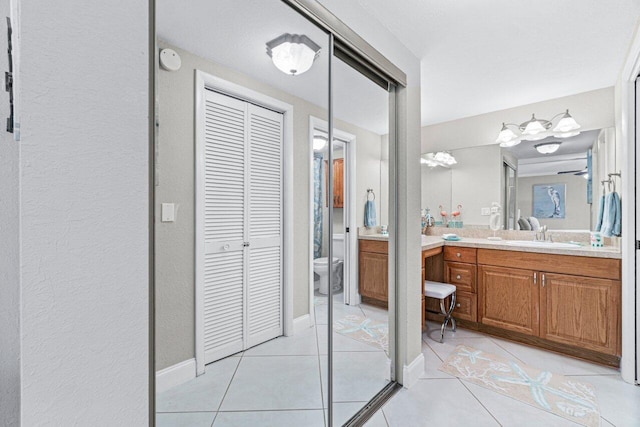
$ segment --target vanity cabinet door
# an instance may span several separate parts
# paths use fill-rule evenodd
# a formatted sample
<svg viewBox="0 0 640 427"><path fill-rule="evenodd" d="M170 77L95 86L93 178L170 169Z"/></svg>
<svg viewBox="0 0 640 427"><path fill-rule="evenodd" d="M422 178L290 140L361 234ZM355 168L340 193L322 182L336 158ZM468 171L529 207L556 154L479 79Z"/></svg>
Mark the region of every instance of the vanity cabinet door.
<svg viewBox="0 0 640 427"><path fill-rule="evenodd" d="M525 334L537 336L539 331L539 287L534 279L534 271L528 270L480 265L478 269L479 298L478 317L480 323ZM539 273L535 273L538 279Z"/></svg>
<svg viewBox="0 0 640 427"><path fill-rule="evenodd" d="M359 291L361 296L371 298L386 303L388 300L388 254L360 251L359 256Z"/></svg>
<svg viewBox="0 0 640 427"><path fill-rule="evenodd" d="M333 208L344 208L344 159L335 159L333 162ZM328 188L328 161L325 160L325 188ZM328 207L328 193L324 192L326 193L326 199L325 203Z"/></svg>
<svg viewBox="0 0 640 427"><path fill-rule="evenodd" d="M541 321L540 330L541 338L613 355L619 354L620 295L621 291L620 281L603 279L587 278L578 276L546 273L541 273Z"/></svg>

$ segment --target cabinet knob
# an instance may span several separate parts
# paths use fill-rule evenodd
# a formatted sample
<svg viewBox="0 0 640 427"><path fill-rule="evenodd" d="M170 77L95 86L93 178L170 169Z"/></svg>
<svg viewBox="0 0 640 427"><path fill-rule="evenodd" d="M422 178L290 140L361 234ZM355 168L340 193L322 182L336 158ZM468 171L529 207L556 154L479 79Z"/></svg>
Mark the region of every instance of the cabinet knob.
<svg viewBox="0 0 640 427"><path fill-rule="evenodd" d="M459 253L456 253L456 255L459 259L461 257L461 253L457 252Z"/></svg>
<svg viewBox="0 0 640 427"><path fill-rule="evenodd" d="M462 279L461 278L461 275L457 275L456 278L458 280Z"/></svg>
<svg viewBox="0 0 640 427"><path fill-rule="evenodd" d="M458 307L461 307L461 305L462 304L458 303L457 302L456 307L460 308Z"/></svg>

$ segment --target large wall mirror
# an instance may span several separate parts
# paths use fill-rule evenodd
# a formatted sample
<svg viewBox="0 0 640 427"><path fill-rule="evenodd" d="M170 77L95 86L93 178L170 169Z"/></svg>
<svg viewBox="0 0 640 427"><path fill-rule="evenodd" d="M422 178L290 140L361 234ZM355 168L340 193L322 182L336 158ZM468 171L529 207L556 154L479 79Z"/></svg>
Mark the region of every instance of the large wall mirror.
<svg viewBox="0 0 640 427"><path fill-rule="evenodd" d="M456 162L445 166L428 161L438 153L423 153L421 170L422 176L422 209L429 209L436 223L445 225L448 221L439 214L460 211L459 220L449 225L457 227L487 228L493 203L499 204L502 212L502 228L506 230L528 230L521 219L536 218L540 225L552 230L588 231L595 229L598 213L598 202L603 194L615 190L615 185L620 185L619 173L621 168L620 147L616 141L614 128L586 130L575 136L563 139L551 138L535 141L524 141L513 147L502 147L498 144L468 146L448 151Z"/></svg>
<svg viewBox="0 0 640 427"><path fill-rule="evenodd" d="M193 1L187 9L176 1L158 1L157 137L155 251L156 425L250 426L263 425L328 426L357 422L373 399L394 386L393 308L384 300L364 302L359 288L359 236L363 229L388 240L393 227L382 237L382 225L388 226L389 171L388 161L393 139L389 137L393 84L365 76L360 68L333 55L332 36L281 0L221 1ZM377 253L373 265L384 297L394 292L393 283L384 272L392 271L393 255ZM374 193L375 203L369 203L370 191Z"/></svg>

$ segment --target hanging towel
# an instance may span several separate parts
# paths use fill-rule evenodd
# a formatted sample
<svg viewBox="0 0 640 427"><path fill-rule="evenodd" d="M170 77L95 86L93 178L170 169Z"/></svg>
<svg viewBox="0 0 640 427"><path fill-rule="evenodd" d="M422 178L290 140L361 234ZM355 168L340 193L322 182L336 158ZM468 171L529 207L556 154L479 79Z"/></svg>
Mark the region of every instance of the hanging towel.
<svg viewBox="0 0 640 427"><path fill-rule="evenodd" d="M606 237L617 236L621 236L621 201L617 192L613 192L606 195L605 200L603 217L601 231L602 235Z"/></svg>
<svg viewBox="0 0 640 427"><path fill-rule="evenodd" d="M602 227L604 211L605 203L605 195L603 194L600 198L599 203L599 207L597 221L594 231L601 231Z"/></svg>
<svg viewBox="0 0 640 427"><path fill-rule="evenodd" d="M364 216L364 223L365 227L369 228L377 226L376 216L376 212L375 201L371 200L368 200L365 205Z"/></svg>

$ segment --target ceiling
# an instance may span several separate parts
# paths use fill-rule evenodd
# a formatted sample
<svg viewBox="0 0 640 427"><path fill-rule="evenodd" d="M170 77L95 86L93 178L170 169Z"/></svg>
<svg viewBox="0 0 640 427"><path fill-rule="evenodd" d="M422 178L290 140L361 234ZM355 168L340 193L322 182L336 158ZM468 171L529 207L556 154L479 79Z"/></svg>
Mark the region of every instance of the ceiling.
<svg viewBox="0 0 640 427"><path fill-rule="evenodd" d="M635 0L397 0L355 0L387 28L421 60L422 124L427 125L505 109L606 87L613 86L621 69L640 14L640 1Z"/></svg>
<svg viewBox="0 0 640 427"><path fill-rule="evenodd" d="M523 141L518 145L504 149L518 159L518 176L522 177L529 176L537 176L554 175L561 171L583 170L587 167L586 153L593 145L597 138L600 130L593 130L584 132L574 137L563 139L551 137L538 141ZM561 146L554 154L541 154L535 149L535 145L542 143L555 142L560 140Z"/></svg>
<svg viewBox="0 0 640 427"><path fill-rule="evenodd" d="M328 35L279 0L191 0L188 8L181 2L173 0L157 0L157 32L159 39L234 70L326 109L328 102ZM381 135L388 133L388 93L337 59L334 63L334 117ZM321 47L321 53L310 70L298 76L285 75L274 66L266 52L266 43L286 32L296 34L305 34Z"/></svg>

